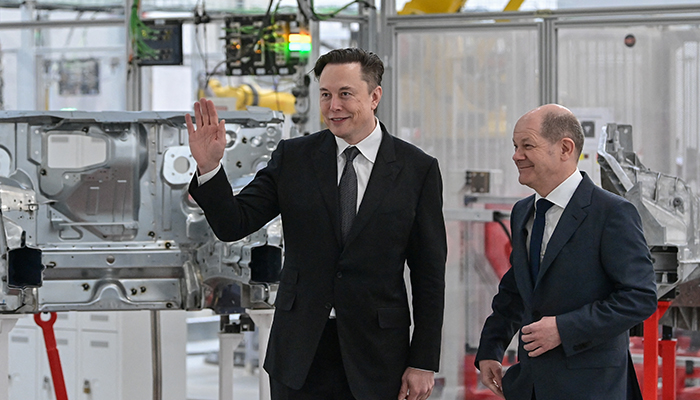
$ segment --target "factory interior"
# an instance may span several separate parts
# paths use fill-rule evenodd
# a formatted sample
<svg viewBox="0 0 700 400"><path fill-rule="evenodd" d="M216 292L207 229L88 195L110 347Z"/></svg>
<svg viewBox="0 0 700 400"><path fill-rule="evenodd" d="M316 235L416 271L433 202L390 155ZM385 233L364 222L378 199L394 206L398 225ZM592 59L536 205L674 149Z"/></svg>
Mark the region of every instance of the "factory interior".
<svg viewBox="0 0 700 400"><path fill-rule="evenodd" d="M481 381L474 364L480 333L502 276L510 267L509 213L515 202L534 192L520 183L513 159L513 128L520 115L542 104L557 103L568 107L581 122L585 139L578 165L598 185L631 201L638 208L654 265L658 299L658 312L630 332L630 353L645 400L700 399L700 75L700 1L675 0L0 0L0 400L269 400L268 374L262 369L284 257L284 232L279 216L244 240L219 242L187 189L197 166L189 150L185 116L199 98L211 99L226 122L227 147L222 164L235 191L246 185L267 162L280 140L311 134L325 128L319 107L319 84L311 71L318 57L336 48L359 47L376 53L384 63L383 95L376 116L394 136L413 144L438 160L443 181L443 207L448 244L440 366L430 400L498 399ZM517 338L506 353L504 368L515 362Z"/></svg>

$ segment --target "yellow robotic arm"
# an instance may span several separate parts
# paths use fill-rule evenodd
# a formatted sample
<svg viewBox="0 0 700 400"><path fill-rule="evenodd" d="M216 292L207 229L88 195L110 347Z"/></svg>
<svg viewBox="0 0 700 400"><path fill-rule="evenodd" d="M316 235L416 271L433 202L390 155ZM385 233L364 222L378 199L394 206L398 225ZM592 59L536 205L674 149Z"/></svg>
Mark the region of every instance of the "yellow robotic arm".
<svg viewBox="0 0 700 400"><path fill-rule="evenodd" d="M396 12L400 15L420 14L441 13L457 13L466 2L466 0L412 0L404 5L403 10Z"/></svg>
<svg viewBox="0 0 700 400"><path fill-rule="evenodd" d="M223 86L218 80L210 79L209 86L216 97L233 97L237 99L236 104L236 110L244 110L249 106L259 106L281 111L286 114L290 115L295 113L295 98L292 94L284 92L277 92L267 89L262 89L251 85L245 84L238 86Z"/></svg>
<svg viewBox="0 0 700 400"><path fill-rule="evenodd" d="M396 13L400 15L420 14L439 13L454 13L459 12L466 2L466 0L412 0L404 5L404 9ZM504 11L517 11L524 1L525 0L509 0L504 9Z"/></svg>

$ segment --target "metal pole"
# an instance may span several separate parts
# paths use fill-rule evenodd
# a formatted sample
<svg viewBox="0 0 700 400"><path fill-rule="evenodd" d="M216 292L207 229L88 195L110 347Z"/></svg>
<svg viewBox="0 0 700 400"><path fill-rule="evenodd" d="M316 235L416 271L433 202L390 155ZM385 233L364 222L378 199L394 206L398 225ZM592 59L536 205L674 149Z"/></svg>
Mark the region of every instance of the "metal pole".
<svg viewBox="0 0 700 400"><path fill-rule="evenodd" d="M0 30L32 29L55 28L100 27L117 26L124 26L126 19L128 24L128 18L109 18L107 19L83 20L48 20L40 21L28 20L20 22L4 22L0 23Z"/></svg>
<svg viewBox="0 0 700 400"><path fill-rule="evenodd" d="M540 31L540 69L541 73L540 77L541 81L540 86L540 104L556 103L558 98L557 87L557 81L558 77L557 68L557 34L553 18L544 18Z"/></svg>
<svg viewBox="0 0 700 400"><path fill-rule="evenodd" d="M23 91L22 95L17 97L17 108L20 110L34 110L39 109L43 111L44 107L38 107L37 100L37 87L36 58L35 29L23 29L20 33L21 41L22 45L17 54L17 78L18 82L22 82L22 86L30 89ZM21 19L28 22L33 20L35 3L34 1L26 1L21 7Z"/></svg>
<svg viewBox="0 0 700 400"><path fill-rule="evenodd" d="M312 133L321 130L321 120L319 98L319 84L312 71L309 89L309 95L308 99L309 103L309 111L308 115L309 119L307 126L308 130ZM312 49L309 58L309 71L313 68L320 55L321 42L319 36L320 34L319 21L309 20L309 29L312 39Z"/></svg>
<svg viewBox="0 0 700 400"><path fill-rule="evenodd" d="M378 51L379 47L378 42L379 33L378 18L374 0L370 0L366 6L364 3L359 3L359 14L362 16L367 16L366 22L360 22L359 37L360 35L359 47L379 54Z"/></svg>
<svg viewBox="0 0 700 400"><path fill-rule="evenodd" d="M8 246L6 238L6 232L4 226L4 218L2 212L2 185L0 185L0 257L2 257L2 263L5 267L0 272L7 273L7 258Z"/></svg>
<svg viewBox="0 0 700 400"><path fill-rule="evenodd" d="M128 111L141 111L141 80L140 69L137 62L137 56L136 51L133 47L130 27L131 23L130 16L135 2L140 11L139 0L125 0L125 13L126 45L125 43L127 64L126 73L126 102L125 109Z"/></svg>
<svg viewBox="0 0 700 400"><path fill-rule="evenodd" d="M395 71L393 67L395 63L394 54L394 45L396 37L396 33L393 27L388 24L389 18L396 15L395 1L381 0L381 9L377 29L380 33L376 41L377 47L377 53L384 62L385 71L382 85L383 89L382 100L378 109L377 115L379 120L383 122L389 131L395 133L396 105L394 89L396 80Z"/></svg>
<svg viewBox="0 0 700 400"><path fill-rule="evenodd" d="M151 330L152 338L151 336L153 379L153 400L162 400L162 370L161 366L162 362L161 353L160 328L159 310L151 310Z"/></svg>

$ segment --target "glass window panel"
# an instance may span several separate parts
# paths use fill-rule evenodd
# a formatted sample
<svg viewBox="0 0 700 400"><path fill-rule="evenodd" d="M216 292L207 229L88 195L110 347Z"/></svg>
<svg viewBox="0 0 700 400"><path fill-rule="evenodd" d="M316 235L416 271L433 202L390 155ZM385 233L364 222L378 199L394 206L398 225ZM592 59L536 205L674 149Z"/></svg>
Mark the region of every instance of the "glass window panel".
<svg viewBox="0 0 700 400"><path fill-rule="evenodd" d="M497 208L509 211L513 197L532 192L518 183L516 169L511 158L513 152L512 131L515 121L526 111L537 106L539 101L538 36L536 29L474 29L457 32L409 32L397 34L395 51L396 111L394 134L413 143L439 160L444 183L443 196L446 210L465 210L465 176L467 170L490 172L490 191L469 209ZM477 385L477 372L473 366L474 356L483 322L490 313L490 303L498 285L498 268L507 268L507 238L497 223L463 222L447 215L448 255L446 270L446 304L441 368L437 377L442 398L471 398L470 393ZM501 260L491 260L485 250L488 245Z"/></svg>
<svg viewBox="0 0 700 400"><path fill-rule="evenodd" d="M644 164L650 169L682 178L698 193L700 174L700 119L697 111L700 104L700 32L694 26L658 26L559 28L559 87L559 102L573 108L596 108L605 110L612 122L632 125L635 150ZM624 40L631 34L634 38L634 45L630 39Z"/></svg>
<svg viewBox="0 0 700 400"><path fill-rule="evenodd" d="M85 111L124 110L126 102L125 98L126 76L125 31L123 27L73 27L67 28L0 30L0 58L2 65L2 102L5 109L40 110L58 110L66 108L73 108Z"/></svg>
<svg viewBox="0 0 700 400"><path fill-rule="evenodd" d="M488 29L461 32L409 33L397 35L397 83L396 94L397 108L396 135L413 143L438 159L445 179L445 202L448 207L462 206L462 200L459 194L464 188L465 171L470 170L491 172L491 177L489 194L497 196L519 196L530 191L517 183L517 172L512 161L512 127L523 113L538 105L538 35L535 29L501 30Z"/></svg>

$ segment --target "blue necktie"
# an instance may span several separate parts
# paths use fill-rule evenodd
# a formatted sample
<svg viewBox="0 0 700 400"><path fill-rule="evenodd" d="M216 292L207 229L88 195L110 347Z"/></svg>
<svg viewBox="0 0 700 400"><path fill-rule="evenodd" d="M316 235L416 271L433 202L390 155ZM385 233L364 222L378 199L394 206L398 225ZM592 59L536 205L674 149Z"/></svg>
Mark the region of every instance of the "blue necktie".
<svg viewBox="0 0 700 400"><path fill-rule="evenodd" d="M357 178L353 163L354 158L359 154L359 149L353 146L345 149L344 153L346 161L341 177L339 185L339 192L341 212L341 230L343 242L345 242L357 210Z"/></svg>
<svg viewBox="0 0 700 400"><path fill-rule="evenodd" d="M545 224L545 214L553 205L553 203L543 198L537 201L535 216L530 239L530 263L533 282L536 282L540 264L540 255L542 246L542 242Z"/></svg>

